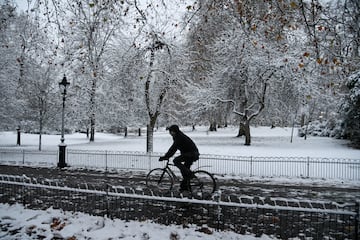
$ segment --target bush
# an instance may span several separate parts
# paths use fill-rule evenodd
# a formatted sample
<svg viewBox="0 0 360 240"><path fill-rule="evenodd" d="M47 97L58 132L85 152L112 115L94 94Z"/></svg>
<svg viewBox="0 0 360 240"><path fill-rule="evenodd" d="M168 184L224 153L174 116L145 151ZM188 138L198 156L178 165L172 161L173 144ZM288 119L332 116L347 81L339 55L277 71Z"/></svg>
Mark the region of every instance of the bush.
<svg viewBox="0 0 360 240"><path fill-rule="evenodd" d="M352 143L355 148L360 148L360 70L354 74L350 76L347 82L347 86L349 90L349 94L345 96L341 105L341 113L343 117L343 122L342 127L345 135Z"/></svg>
<svg viewBox="0 0 360 240"><path fill-rule="evenodd" d="M343 132L340 126L342 122L338 121L333 120L335 119L329 119L331 120L319 122L321 121L314 121L310 123L309 124L307 130L307 134L312 136L331 137L339 138L343 138ZM304 137L306 132L306 126L304 126L299 129L298 133L299 137Z"/></svg>

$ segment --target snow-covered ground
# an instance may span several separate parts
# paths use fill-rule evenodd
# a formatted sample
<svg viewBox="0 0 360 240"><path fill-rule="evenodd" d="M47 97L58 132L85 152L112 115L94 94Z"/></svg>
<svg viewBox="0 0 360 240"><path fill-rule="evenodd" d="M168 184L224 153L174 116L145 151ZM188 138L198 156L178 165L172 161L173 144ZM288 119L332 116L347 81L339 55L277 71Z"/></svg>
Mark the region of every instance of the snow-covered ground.
<svg viewBox="0 0 360 240"><path fill-rule="evenodd" d="M293 136L292 143L290 142L292 133L291 128L251 127L252 142L250 146L244 146L244 137L238 138L236 137L238 129L235 127L219 128L217 132L209 132L206 127L198 127L193 132L190 127L180 128L194 140L198 147L201 154L232 155L240 156L293 157L312 157L335 158L343 158L360 159L360 150L348 147L348 141L344 140L322 137L316 137L308 136L307 140L298 137L295 129ZM146 137L144 133L139 138L135 128L126 138L121 135L101 133L95 133L95 142L90 143L85 134L77 133L69 135L65 135L65 139L68 149L97 150L122 151L129 151L146 152ZM2 132L0 135L0 147L12 147L28 149L37 149L39 136L35 134L21 134L21 147L16 147L16 132ZM154 132L154 152L163 153L167 151L172 142L172 137L162 128ZM42 135L42 149L57 149L60 142L60 135Z"/></svg>
<svg viewBox="0 0 360 240"><path fill-rule="evenodd" d="M112 239L135 240L194 240L198 239L217 240L223 239L226 240L233 240L237 239L248 240L263 239L261 240L271 239L267 235L260 238L248 235L241 235L230 232L218 232L206 227L202 228L191 225L185 227L176 225L168 226L161 225L146 221L142 222L130 221L126 221L104 217L92 216L84 213L63 211L58 209L36 210L26 209L21 205L17 204L13 205L4 204L0 204L0 239L8 240L23 239L41 239L48 240L55 239L78 240L107 240ZM10 231L14 235L9 235Z"/></svg>
<svg viewBox="0 0 360 240"><path fill-rule="evenodd" d="M147 222L125 222L117 219L113 220L105 217L96 217L81 213L65 212L60 210L48 209L44 211L24 209L21 205L14 205L0 204L0 239L14 240L19 239L36 239L38 235L44 236L44 239L51 239L57 236L61 236L66 239L152 239L246 239L272 239L268 236L257 237L240 235L229 232L217 232L211 229L211 234L203 233L199 227L191 226L165 226ZM305 157L344 158L360 159L360 150L350 148L347 141L328 138L309 136L307 140L297 137L298 132L294 131L292 143L290 141L292 132L290 128L253 127L251 131L252 135L252 146L244 146L244 138L236 138L237 128L233 127L220 129L216 132L208 132L205 127L198 127L195 132L186 127L181 129L195 141L199 148L201 154L232 155L244 156ZM96 133L94 142L90 143L84 134L77 133L65 136L65 141L69 149L123 151L130 151L145 152L146 146L146 138L144 133L141 137L131 132L127 138L120 135L100 133ZM38 149L38 135L28 134L21 134L21 146L16 146L16 132L2 132L0 136L0 147L8 147L22 149ZM164 129L160 129L154 133L154 152L165 153L172 142L172 138ZM57 149L60 142L60 135L42 135L42 149ZM278 181L290 181L287 179L278 179ZM9 232L17 233L10 236Z"/></svg>

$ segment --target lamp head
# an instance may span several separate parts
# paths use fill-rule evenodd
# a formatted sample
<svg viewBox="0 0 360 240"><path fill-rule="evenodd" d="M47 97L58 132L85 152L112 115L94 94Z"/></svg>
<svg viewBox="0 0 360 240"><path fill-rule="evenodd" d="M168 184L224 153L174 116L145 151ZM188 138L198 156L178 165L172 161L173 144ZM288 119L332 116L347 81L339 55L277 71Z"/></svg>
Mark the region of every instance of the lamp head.
<svg viewBox="0 0 360 240"><path fill-rule="evenodd" d="M65 89L67 86L68 85L70 85L70 82L68 82L66 77L64 73L64 76L61 82L59 82L59 86L61 87L62 85Z"/></svg>

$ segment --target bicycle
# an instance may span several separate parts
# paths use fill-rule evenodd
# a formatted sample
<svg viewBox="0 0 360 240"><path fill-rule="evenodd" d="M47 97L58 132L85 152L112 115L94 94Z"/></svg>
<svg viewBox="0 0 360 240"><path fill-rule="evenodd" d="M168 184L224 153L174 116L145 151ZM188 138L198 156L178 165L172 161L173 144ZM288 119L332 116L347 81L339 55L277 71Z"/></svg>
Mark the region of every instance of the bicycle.
<svg viewBox="0 0 360 240"><path fill-rule="evenodd" d="M163 168L157 168L150 170L146 177L146 184L149 188L153 190L166 191L172 191L175 182L180 182L179 178L178 178L174 172L169 166L176 166L168 161L170 161L169 159L165 159L166 163ZM213 175L208 172L204 170L200 170L198 168L192 171L192 176L190 180L190 185L189 187L191 195L195 197L199 197L203 199L208 198L215 192L216 188L216 181Z"/></svg>

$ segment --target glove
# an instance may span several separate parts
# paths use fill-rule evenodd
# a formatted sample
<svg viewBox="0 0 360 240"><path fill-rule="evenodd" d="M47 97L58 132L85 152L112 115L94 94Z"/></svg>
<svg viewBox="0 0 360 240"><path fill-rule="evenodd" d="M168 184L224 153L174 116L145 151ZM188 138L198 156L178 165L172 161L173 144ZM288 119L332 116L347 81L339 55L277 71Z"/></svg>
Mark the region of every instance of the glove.
<svg viewBox="0 0 360 240"><path fill-rule="evenodd" d="M168 159L169 158L163 156L159 158L159 161L163 161Z"/></svg>

